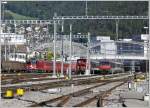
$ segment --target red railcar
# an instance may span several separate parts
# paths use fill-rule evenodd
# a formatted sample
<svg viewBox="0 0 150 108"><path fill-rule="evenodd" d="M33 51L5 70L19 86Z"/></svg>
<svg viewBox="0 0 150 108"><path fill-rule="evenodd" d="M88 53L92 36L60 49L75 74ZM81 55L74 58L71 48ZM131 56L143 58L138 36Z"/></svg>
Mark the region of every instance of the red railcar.
<svg viewBox="0 0 150 108"><path fill-rule="evenodd" d="M28 63L27 64L27 69L30 70L42 71L49 72L53 72L53 61L39 60L32 60ZM80 59L79 59L75 61L74 60L71 64L71 69L74 74L84 74L84 73L86 69L86 64L87 60L82 58ZM99 70L111 70L112 68L113 67L105 62L100 64L98 63L97 63L93 65L93 63L92 61L91 68L97 68ZM56 72L61 72L61 63L60 61L56 61ZM65 74L69 68L69 63L64 62L63 70Z"/></svg>
<svg viewBox="0 0 150 108"><path fill-rule="evenodd" d="M103 60L105 61L100 61L100 65L96 67L102 72L99 73L108 74L109 74L113 72L113 73L117 73L124 72L123 65L123 63L119 62L111 61Z"/></svg>
<svg viewBox="0 0 150 108"><path fill-rule="evenodd" d="M26 69L27 71L31 71L36 70L36 60L34 59L27 61L26 65Z"/></svg>
<svg viewBox="0 0 150 108"><path fill-rule="evenodd" d="M111 70L113 68L109 65L100 65L102 66L98 66L96 67L100 70Z"/></svg>
<svg viewBox="0 0 150 108"><path fill-rule="evenodd" d="M78 59L77 62L76 69L78 74L84 74L85 70L86 70L86 61L88 60L84 59Z"/></svg>
<svg viewBox="0 0 150 108"><path fill-rule="evenodd" d="M33 61L35 60L27 62L27 70L31 71L35 71L35 70L39 71L52 72L53 70L53 61L39 60ZM57 72L61 72L61 62L60 61L56 61L56 70ZM63 66L64 64L63 69L63 71L66 72L67 72L67 71L69 68L69 63L65 63L64 61ZM76 62L72 62L71 66L71 70L74 72L76 72Z"/></svg>

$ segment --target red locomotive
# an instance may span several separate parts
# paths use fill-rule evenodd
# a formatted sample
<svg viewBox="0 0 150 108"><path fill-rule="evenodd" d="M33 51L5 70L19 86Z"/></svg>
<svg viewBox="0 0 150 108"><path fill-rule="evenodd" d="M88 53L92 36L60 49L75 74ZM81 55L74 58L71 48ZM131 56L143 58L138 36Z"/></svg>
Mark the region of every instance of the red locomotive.
<svg viewBox="0 0 150 108"><path fill-rule="evenodd" d="M124 71L123 68L123 63L111 61L103 60L102 62L101 60L99 66L95 67L97 68L99 72L97 73L102 74L111 74L112 72L115 73L119 73Z"/></svg>
<svg viewBox="0 0 150 108"><path fill-rule="evenodd" d="M27 62L27 66L26 67L28 71L37 71L52 72L53 70L53 61L39 60L35 60L33 59ZM61 62L60 61L56 61L56 72L59 72L57 73L61 72ZM63 71L66 73L69 68L69 63L64 62L63 65ZM76 72L76 62L72 62L71 64L71 68L72 72Z"/></svg>
<svg viewBox="0 0 150 108"><path fill-rule="evenodd" d="M99 66L96 67L100 70L111 70L112 68L111 64L109 63L111 62L105 61L101 61Z"/></svg>
<svg viewBox="0 0 150 108"><path fill-rule="evenodd" d="M88 60L84 59L78 59L77 62L76 68L77 70L78 75L79 74L83 74L85 72L86 68L86 61Z"/></svg>

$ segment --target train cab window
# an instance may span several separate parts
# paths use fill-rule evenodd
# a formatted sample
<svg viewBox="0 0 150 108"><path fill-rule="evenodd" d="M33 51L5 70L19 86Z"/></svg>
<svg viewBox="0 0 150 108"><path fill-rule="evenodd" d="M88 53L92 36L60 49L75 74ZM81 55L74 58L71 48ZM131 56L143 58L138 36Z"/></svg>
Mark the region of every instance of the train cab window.
<svg viewBox="0 0 150 108"><path fill-rule="evenodd" d="M32 60L31 62L32 64L36 64L38 62L36 60Z"/></svg>
<svg viewBox="0 0 150 108"><path fill-rule="evenodd" d="M24 59L24 55L22 55L22 59Z"/></svg>
<svg viewBox="0 0 150 108"><path fill-rule="evenodd" d="M29 61L25 62L28 64L31 64L31 62Z"/></svg>
<svg viewBox="0 0 150 108"><path fill-rule="evenodd" d="M105 61L101 62L101 65L109 65L109 62Z"/></svg>
<svg viewBox="0 0 150 108"><path fill-rule="evenodd" d="M14 57L17 58L17 54L15 54Z"/></svg>
<svg viewBox="0 0 150 108"><path fill-rule="evenodd" d="M22 58L24 58L24 55L22 55Z"/></svg>
<svg viewBox="0 0 150 108"><path fill-rule="evenodd" d="M20 60L22 57L22 55L19 55Z"/></svg>

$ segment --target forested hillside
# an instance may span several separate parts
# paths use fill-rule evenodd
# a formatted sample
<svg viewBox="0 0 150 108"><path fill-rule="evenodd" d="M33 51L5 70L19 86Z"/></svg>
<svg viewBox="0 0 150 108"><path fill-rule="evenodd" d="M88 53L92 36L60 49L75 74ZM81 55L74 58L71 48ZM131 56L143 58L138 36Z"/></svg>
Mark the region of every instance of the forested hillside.
<svg viewBox="0 0 150 108"><path fill-rule="evenodd" d="M8 10L14 13L16 13L24 16L28 16L29 18L44 19L52 19L54 12L56 12L58 16L68 16L75 15L73 16L80 15L85 15L85 2L77 2L68 1L54 2L50 1L40 2L21 2L17 1L19 2L8 2L5 6L5 10ZM148 11L148 2L139 1L117 2L112 2L92 1L88 1L88 15L121 15L119 16L127 15L131 15L135 16L142 15L147 15ZM94 34L97 35L110 36L113 38L116 36L115 31L116 33L115 24L115 20L73 20L75 21L70 21L73 25L73 29L74 33L78 33L79 32L84 33L91 32L94 36ZM143 27L148 25L148 21L144 20L120 20L119 23L119 36L120 38L124 37L128 37L132 35L139 35L143 33L145 33L145 31ZM9 16L6 12L5 17L7 19L14 19L14 16L13 18L9 12ZM65 32L69 32L68 28L68 22L65 26Z"/></svg>

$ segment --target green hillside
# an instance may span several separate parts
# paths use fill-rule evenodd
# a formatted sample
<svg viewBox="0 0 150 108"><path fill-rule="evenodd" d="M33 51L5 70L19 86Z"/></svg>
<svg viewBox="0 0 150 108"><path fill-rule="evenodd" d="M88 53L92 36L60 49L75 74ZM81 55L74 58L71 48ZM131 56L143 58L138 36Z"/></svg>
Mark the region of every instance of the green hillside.
<svg viewBox="0 0 150 108"><path fill-rule="evenodd" d="M5 13L5 18L9 18L8 17L11 19L22 20L26 20L31 19L29 20L37 19L32 17L31 17L18 14L13 12L9 10L6 10Z"/></svg>
<svg viewBox="0 0 150 108"><path fill-rule="evenodd" d="M17 2L10 1L12 2L8 2L5 6L6 9L12 11L9 13L13 15L11 16L16 16L18 17L13 17L13 19L17 19L19 18L26 19L30 18L45 19L52 19L55 11L59 16L68 16L75 15L73 16L80 15L85 15L85 2L83 1L60 1L62 2L56 1L43 1L45 2L38 1L34 2L28 1L15 1ZM123 1L125 2L119 1L112 1L108 2L98 1L88 1L88 15L115 15L124 16L131 15L129 16L147 15L148 13L148 2L146 1ZM115 20L74 20L72 21L66 21L65 26L65 33L69 33L69 24L72 23L73 25L73 32L76 33L84 33L91 32L92 35L110 36L114 39L116 35ZM128 37L132 35L139 35L145 33L145 29L142 27L147 26L148 26L148 20L120 20L119 23L119 38ZM22 15L21 16L15 15L17 14L12 14L12 12L15 13ZM49 31L53 32L53 28L49 28L52 29ZM31 16L29 17L24 17L26 16Z"/></svg>

